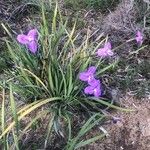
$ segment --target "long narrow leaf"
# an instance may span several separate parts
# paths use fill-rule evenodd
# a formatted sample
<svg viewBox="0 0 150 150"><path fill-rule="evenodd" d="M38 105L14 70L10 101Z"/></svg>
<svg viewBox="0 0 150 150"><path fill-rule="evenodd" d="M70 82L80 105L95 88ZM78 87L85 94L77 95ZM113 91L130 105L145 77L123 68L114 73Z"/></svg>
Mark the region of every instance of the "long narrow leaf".
<svg viewBox="0 0 150 150"><path fill-rule="evenodd" d="M52 32L54 33L56 30L56 20L58 8L58 5L56 1L56 6L54 12L53 20L52 27Z"/></svg>
<svg viewBox="0 0 150 150"><path fill-rule="evenodd" d="M5 129L5 90L3 87L2 98L2 102L1 115L1 129L3 133ZM3 145L4 150L8 149L7 148L6 140L6 136L5 135L3 139L3 143L4 147Z"/></svg>
<svg viewBox="0 0 150 150"><path fill-rule="evenodd" d="M11 84L10 86L10 100L11 108L13 116L15 123L17 134L18 136L19 126L18 117L17 113L17 109L14 98Z"/></svg>
<svg viewBox="0 0 150 150"><path fill-rule="evenodd" d="M92 138L85 141L83 141L79 143L75 146L75 149L78 149L82 147L92 143L100 139L101 139L107 135L103 134Z"/></svg>
<svg viewBox="0 0 150 150"><path fill-rule="evenodd" d="M19 139L18 141L18 136L16 135L14 130L12 130L13 139L14 139L15 148L16 150L20 150L19 147L19 142L18 144Z"/></svg>
<svg viewBox="0 0 150 150"><path fill-rule="evenodd" d="M48 127L46 138L44 144L44 148L48 147L47 146L50 135L51 134L54 121L54 117L56 116L53 115L49 122Z"/></svg>
<svg viewBox="0 0 150 150"><path fill-rule="evenodd" d="M38 78L35 74L30 71L26 69L23 69L24 71L31 75L42 85L45 90L49 93L49 91L46 86L40 79L41 78ZM20 68L19 66L18 68Z"/></svg>
<svg viewBox="0 0 150 150"><path fill-rule="evenodd" d="M127 109L119 107L109 103L110 102L107 102L101 99L98 99L94 97L91 98L91 99L96 101L111 108L113 108L121 111L132 112L136 110Z"/></svg>
<svg viewBox="0 0 150 150"><path fill-rule="evenodd" d="M25 117L25 116L29 114L36 109L50 102L54 101L61 100L61 97L53 97L55 98L51 98L43 100L39 100L38 103L33 106L25 111L19 116L18 117L18 121L19 121ZM2 132L1 136L0 134L0 139L6 134L14 127L15 123L14 120L11 124L10 122L10 125L6 128L4 132Z"/></svg>
<svg viewBox="0 0 150 150"><path fill-rule="evenodd" d="M68 97L71 93L73 88L73 79L72 68L70 64L69 66L69 77L68 75L69 80L68 93L67 91Z"/></svg>

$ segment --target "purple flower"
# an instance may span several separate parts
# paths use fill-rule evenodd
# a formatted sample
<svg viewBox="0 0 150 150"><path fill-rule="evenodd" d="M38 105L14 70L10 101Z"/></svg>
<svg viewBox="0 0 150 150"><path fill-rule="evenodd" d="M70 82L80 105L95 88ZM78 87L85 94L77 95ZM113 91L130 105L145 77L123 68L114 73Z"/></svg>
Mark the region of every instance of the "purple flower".
<svg viewBox="0 0 150 150"><path fill-rule="evenodd" d="M29 31L27 35L21 34L20 33L17 37L18 42L22 44L25 44L31 52L35 54L37 52L38 46L37 40L38 36L38 31L35 29L33 29Z"/></svg>
<svg viewBox="0 0 150 150"><path fill-rule="evenodd" d="M86 71L80 73L79 75L79 79L83 81L87 81L89 84L94 78L94 74L96 70L96 67L94 66L89 67Z"/></svg>
<svg viewBox="0 0 150 150"><path fill-rule="evenodd" d="M112 47L110 42L106 42L108 43L105 43L104 47L97 50L97 52L96 52L98 56L102 57L103 58L109 56L113 56L114 54L112 50L111 51Z"/></svg>
<svg viewBox="0 0 150 150"><path fill-rule="evenodd" d="M87 94L94 95L96 97L100 97L102 95L101 84L99 80L94 79L92 83L84 89L84 93Z"/></svg>
<svg viewBox="0 0 150 150"><path fill-rule="evenodd" d="M137 31L136 36L135 38L138 44L142 45L143 41L143 34L139 31Z"/></svg>

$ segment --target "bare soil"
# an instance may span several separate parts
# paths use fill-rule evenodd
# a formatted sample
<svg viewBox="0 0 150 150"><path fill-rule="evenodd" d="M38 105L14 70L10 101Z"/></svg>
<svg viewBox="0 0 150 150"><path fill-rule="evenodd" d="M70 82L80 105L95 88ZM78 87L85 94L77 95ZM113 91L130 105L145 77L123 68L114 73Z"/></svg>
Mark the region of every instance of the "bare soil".
<svg viewBox="0 0 150 150"><path fill-rule="evenodd" d="M114 112L112 115L116 116L122 119L115 124L111 123L103 126L107 131L109 135L105 138L104 139L90 145L86 147L86 150L150 150L150 101L149 99L137 100L131 97L127 96L121 100L124 105L129 108L134 110L136 111L128 113L122 112Z"/></svg>

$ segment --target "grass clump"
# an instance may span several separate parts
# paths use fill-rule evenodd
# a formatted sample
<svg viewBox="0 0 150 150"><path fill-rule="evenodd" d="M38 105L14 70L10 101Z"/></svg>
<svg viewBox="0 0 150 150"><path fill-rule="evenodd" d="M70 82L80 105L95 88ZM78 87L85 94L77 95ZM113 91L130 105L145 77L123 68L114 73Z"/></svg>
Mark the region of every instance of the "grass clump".
<svg viewBox="0 0 150 150"><path fill-rule="evenodd" d="M104 118L102 111L105 107L110 107L121 110L125 110L116 106L111 103L111 97L103 97L103 93L99 97L95 97L88 95L84 92L85 84L79 80L79 74L84 71L90 66L95 66L96 70L96 77L99 78L106 72L114 69L118 61L117 59L112 59L111 63L106 64L103 58L97 57L96 52L100 46L108 41L108 38L102 38L100 34L96 42L90 42L91 35L87 31L87 35L82 38L78 44L75 44L78 39L78 35L75 30L76 28L76 23L73 25L71 30L67 28L68 21L64 22L60 13L57 2L53 15L54 16L50 16L50 20L47 18L45 8L42 2L41 6L42 18L40 24L40 26L36 27L38 31L38 47L38 51L36 51L35 44L29 51L29 45L22 45L17 42L16 39L6 40L6 42L10 55L10 59L13 64L13 69L8 72L11 77L10 79L6 81L4 89L9 90L10 104L11 112L12 116L11 120L7 126L5 124L5 98L3 99L2 118L3 125L2 126L0 139L3 139L3 145L7 149L11 148L22 149L23 137L27 130L32 127L36 128L36 123L43 117L48 116L46 127L47 131L44 136L43 147L47 148L51 141L54 132L65 139L65 144L64 149L71 150L82 147L103 137L105 134L99 135L86 141L80 141L86 133L92 129L100 121ZM87 121L76 136L72 135L73 120L80 114L84 115L84 119L88 117ZM21 98L25 100L26 105L18 109L14 95L16 92ZM37 110L38 114L26 125L21 125L21 121ZM35 42L31 36L30 38L31 42ZM7 141L11 136L12 142Z"/></svg>

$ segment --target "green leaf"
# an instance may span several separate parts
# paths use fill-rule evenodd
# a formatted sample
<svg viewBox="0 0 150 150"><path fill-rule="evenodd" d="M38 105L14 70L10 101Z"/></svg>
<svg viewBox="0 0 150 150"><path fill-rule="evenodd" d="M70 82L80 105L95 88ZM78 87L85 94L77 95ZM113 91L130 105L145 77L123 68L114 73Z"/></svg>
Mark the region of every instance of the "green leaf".
<svg viewBox="0 0 150 150"><path fill-rule="evenodd" d="M109 103L109 102L104 101L104 100L93 97L89 98L98 102L111 108L113 108L119 110L128 112L132 112L136 110L127 109L120 107L114 105Z"/></svg>
<svg viewBox="0 0 150 150"><path fill-rule="evenodd" d="M17 135L16 135L14 130L12 130L13 135L12 133L13 137L16 150L20 150L19 147L19 143L18 142L19 140Z"/></svg>
<svg viewBox="0 0 150 150"><path fill-rule="evenodd" d="M51 134L54 121L54 117L56 116L52 115L52 117L49 122L48 127L46 138L44 144L44 148L48 147L47 146L50 135Z"/></svg>
<svg viewBox="0 0 150 150"><path fill-rule="evenodd" d="M5 90L3 87L2 96L2 100L1 113L1 131L4 132L5 128ZM6 136L4 136L3 138L4 144L3 142L4 147L3 145L4 150L8 149L7 148L7 146L6 139L7 141Z"/></svg>
<svg viewBox="0 0 150 150"><path fill-rule="evenodd" d="M75 146L75 149L78 149L82 147L92 143L100 139L101 139L107 135L103 134L92 138L85 141L83 141L79 143Z"/></svg>
<svg viewBox="0 0 150 150"><path fill-rule="evenodd" d="M68 92L67 91L68 98L71 93L73 89L73 78L72 69L71 65L67 66L69 67L68 71L69 69L68 73L69 71L69 76L68 77L69 81Z"/></svg>
<svg viewBox="0 0 150 150"><path fill-rule="evenodd" d="M10 83L10 100L11 108L13 116L15 123L17 134L18 136L19 126L18 117L17 113L17 109L14 98L12 89L12 85Z"/></svg>
<svg viewBox="0 0 150 150"><path fill-rule="evenodd" d="M70 141L66 147L67 147L67 150L74 150L76 146L77 145L78 145L78 140L79 141L80 141L81 138L96 125L99 124L97 123L105 117L99 113L97 113L95 114L89 119L88 120L82 127L81 130L80 130L75 138L70 140ZM80 145L84 145L88 142L90 142L90 141L87 141L84 143L80 143L79 146ZM93 141L95 141L93 140L95 139L91 139L91 143ZM95 138L96 141L97 138Z"/></svg>
<svg viewBox="0 0 150 150"><path fill-rule="evenodd" d="M52 27L52 32L55 33L56 29L56 19L57 17L58 5L56 1L56 6L54 12L53 20Z"/></svg>
<svg viewBox="0 0 150 150"><path fill-rule="evenodd" d="M24 117L32 112L36 109L48 103L56 101L61 100L61 97L52 97L54 98L49 98L44 100L40 100L34 105L26 110L23 111L18 117L18 121L19 121L24 118ZM0 136L0 139L4 136L14 127L15 123L14 120L13 122L9 124L9 125Z"/></svg>

